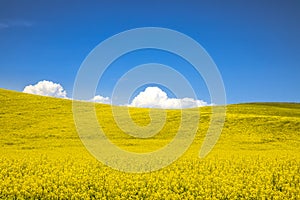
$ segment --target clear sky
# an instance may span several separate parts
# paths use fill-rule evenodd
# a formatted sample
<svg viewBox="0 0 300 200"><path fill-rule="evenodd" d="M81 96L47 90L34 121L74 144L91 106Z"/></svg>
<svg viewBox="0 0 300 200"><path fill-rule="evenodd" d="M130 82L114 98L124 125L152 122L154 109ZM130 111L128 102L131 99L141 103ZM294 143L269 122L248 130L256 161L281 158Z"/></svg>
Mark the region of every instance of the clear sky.
<svg viewBox="0 0 300 200"><path fill-rule="evenodd" d="M203 46L213 59L218 67L223 79L226 91L228 103L268 101L291 102L300 102L300 0L259 1L192 1L185 0L179 1L154 1L120 1L58 1L54 0L34 1L0 0L0 88L22 91L26 85L34 84L42 80L49 80L62 85L67 92L68 96L72 96L73 83L80 65L91 50L102 41L115 34L129 29L141 27L163 27L179 31L193 38ZM170 53L151 50L147 50L126 55L117 60L111 68L105 84L99 86L98 94L110 97L110 92L116 79L132 66L149 62L155 62L167 64L175 68L193 80L194 74L184 62ZM204 82L193 82L198 98L210 103L210 100ZM122 70L119 66L125 66Z"/></svg>

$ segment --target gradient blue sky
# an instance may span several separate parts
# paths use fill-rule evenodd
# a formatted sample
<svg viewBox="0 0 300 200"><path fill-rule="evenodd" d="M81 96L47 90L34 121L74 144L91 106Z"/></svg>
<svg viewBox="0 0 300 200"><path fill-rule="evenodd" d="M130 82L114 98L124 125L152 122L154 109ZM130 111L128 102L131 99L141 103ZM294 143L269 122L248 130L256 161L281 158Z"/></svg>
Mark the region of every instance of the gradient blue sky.
<svg viewBox="0 0 300 200"><path fill-rule="evenodd" d="M50 80L60 84L67 90L68 96L72 96L72 88L76 74L83 60L96 45L107 38L122 31L134 28L151 26L170 28L181 32L191 37L201 44L215 61L222 75L227 95L227 103L254 102L263 101L300 102L300 1L294 0L260 1L131 1L32 1L0 0L0 88L22 91L26 85L34 84L41 80ZM116 67L111 67L111 74L107 76L107 82L99 88L98 94L109 96L114 80L133 65L151 62L165 63L172 66L193 79L193 70L169 53L148 50L125 56L116 61L115 66L126 66L123 71ZM202 81L193 83L199 98L209 102L209 95Z"/></svg>

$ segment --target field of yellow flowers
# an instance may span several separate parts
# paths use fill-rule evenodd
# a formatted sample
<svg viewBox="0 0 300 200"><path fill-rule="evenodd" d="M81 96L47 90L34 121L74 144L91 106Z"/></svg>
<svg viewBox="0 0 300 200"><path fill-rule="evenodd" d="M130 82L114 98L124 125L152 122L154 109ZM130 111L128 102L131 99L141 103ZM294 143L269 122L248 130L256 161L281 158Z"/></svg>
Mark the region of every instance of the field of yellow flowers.
<svg viewBox="0 0 300 200"><path fill-rule="evenodd" d="M0 199L300 199L300 104L276 103L242 104L227 106L226 121L220 138L216 146L206 158L199 158L199 151L209 125L211 108L191 109L190 112L201 112L199 127L193 143L185 154L172 164L160 170L148 173L127 173L112 169L98 161L88 152L79 139L73 119L71 101L14 92L0 89ZM96 107L99 123L106 124L103 128L109 139L116 145L125 150L135 152L150 152L166 145L172 140L180 123L180 112L175 110L167 110L167 122L161 131L153 137L145 139L138 139L124 133L113 120L110 106L97 104ZM136 124L143 125L149 123L149 110L131 108L130 113Z"/></svg>

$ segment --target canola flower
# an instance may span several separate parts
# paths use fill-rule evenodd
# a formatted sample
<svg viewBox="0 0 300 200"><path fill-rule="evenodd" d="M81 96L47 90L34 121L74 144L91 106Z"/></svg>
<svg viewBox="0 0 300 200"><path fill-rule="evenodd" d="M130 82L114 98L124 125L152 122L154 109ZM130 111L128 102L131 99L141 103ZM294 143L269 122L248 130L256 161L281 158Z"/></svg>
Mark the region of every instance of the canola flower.
<svg viewBox="0 0 300 200"><path fill-rule="evenodd" d="M133 174L120 172L112 169L94 160L81 160L69 158L55 160L42 156L38 158L15 159L15 160L2 158L0 166L0 199L53 199L300 199L300 162L293 159L256 157L242 158L236 157L232 160L219 158L216 157L202 160L198 159L186 158L179 160L170 166L156 172L141 174Z"/></svg>
<svg viewBox="0 0 300 200"><path fill-rule="evenodd" d="M189 150L179 159L170 165L160 170L149 173L126 173L111 169L91 156L82 144L75 130L70 101L18 93L0 89L0 192L0 199L300 199L300 104L282 104L276 103L231 105L227 107L226 121L219 141L210 154L204 160L198 157L199 150L209 124L210 114L210 107L200 109L201 116L195 140ZM137 139L122 132L114 122L110 112L110 106L96 105L100 123L106 124L103 128L109 139L116 145L126 150L134 152L150 152L167 145L176 133L180 123L180 112L175 110L167 111L167 123L158 134L148 139ZM149 109L130 109L136 123L142 125L149 123ZM190 112L200 112L196 108Z"/></svg>

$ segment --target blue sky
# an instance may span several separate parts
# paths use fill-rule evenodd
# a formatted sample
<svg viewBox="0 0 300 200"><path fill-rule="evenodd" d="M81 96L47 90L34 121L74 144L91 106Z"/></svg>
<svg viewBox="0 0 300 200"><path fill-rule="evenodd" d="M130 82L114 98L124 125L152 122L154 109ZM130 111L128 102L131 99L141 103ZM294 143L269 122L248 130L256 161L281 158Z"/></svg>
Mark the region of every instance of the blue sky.
<svg viewBox="0 0 300 200"><path fill-rule="evenodd" d="M300 1L294 0L282 1L172 1L49 1L32 1L0 0L0 87L13 90L22 91L26 85L34 84L42 80L49 80L62 85L67 92L68 96L72 96L73 83L80 65L91 50L102 41L113 35L129 29L141 27L162 27L172 29L183 33L191 37L202 45L213 59L218 67L223 79L226 91L228 103L268 101L275 101L300 102L300 11ZM111 66L110 71L104 79L104 83L99 85L97 93L105 96L109 96L116 80L131 67L141 63L154 62L167 64L175 68L190 79L199 99L210 102L209 94L204 83L185 62L176 56L168 53L151 50L139 51L121 57ZM185 97L184 92L178 96Z"/></svg>

